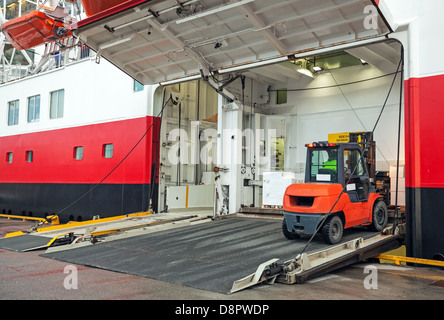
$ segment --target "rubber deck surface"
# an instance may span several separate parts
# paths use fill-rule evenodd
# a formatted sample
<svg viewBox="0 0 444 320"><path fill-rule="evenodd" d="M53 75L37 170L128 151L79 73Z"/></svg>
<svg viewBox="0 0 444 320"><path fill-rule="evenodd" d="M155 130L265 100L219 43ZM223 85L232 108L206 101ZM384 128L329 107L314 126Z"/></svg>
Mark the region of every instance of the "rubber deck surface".
<svg viewBox="0 0 444 320"><path fill-rule="evenodd" d="M106 242L80 248L43 254L42 256L75 264L95 267L188 286L214 292L227 293L231 288L233 282L254 272L260 264L274 258L278 258L283 262L292 258L299 254L309 238L302 238L298 240L290 241L285 239L281 231L282 220L260 219L233 217L202 224ZM343 242L359 237L368 238L376 233L356 229L344 233ZM326 246L321 237L316 236L307 248L307 252L322 249Z"/></svg>
<svg viewBox="0 0 444 320"><path fill-rule="evenodd" d="M0 249L5 249L5 250L21 252L39 249L46 248L47 243L52 239L47 237L42 236L30 235L21 235L16 237L4 238L0 239Z"/></svg>

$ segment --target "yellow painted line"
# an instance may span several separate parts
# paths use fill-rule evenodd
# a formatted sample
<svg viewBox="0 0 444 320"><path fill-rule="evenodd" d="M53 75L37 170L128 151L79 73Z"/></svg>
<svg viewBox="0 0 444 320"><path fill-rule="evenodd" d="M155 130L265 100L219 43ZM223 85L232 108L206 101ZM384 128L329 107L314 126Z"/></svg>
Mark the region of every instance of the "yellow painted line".
<svg viewBox="0 0 444 320"><path fill-rule="evenodd" d="M38 228L36 232L43 232L57 230L61 230L74 227L78 227L96 224L106 222L118 221L119 220L130 217L136 217L149 215L153 214L150 212L139 212L141 213L137 213L131 214L118 216L103 218L94 220L80 221L82 222L71 221L67 223L62 225L50 226L43 226L40 228Z"/></svg>
<svg viewBox="0 0 444 320"><path fill-rule="evenodd" d="M25 234L27 234L21 231L17 231L15 232L11 232L5 235L5 238L14 237L16 236L20 236Z"/></svg>
<svg viewBox="0 0 444 320"><path fill-rule="evenodd" d="M112 233L120 231L122 229L109 229L111 230L106 230L95 232L91 232L91 236L98 236Z"/></svg>
<svg viewBox="0 0 444 320"><path fill-rule="evenodd" d="M386 270L382 269L381 272L398 276L405 277L420 279L435 281L440 281L444 280L444 277L440 276L432 275L427 275L416 273L410 273L400 267L400 271L390 270Z"/></svg>
<svg viewBox="0 0 444 320"><path fill-rule="evenodd" d="M177 221L177 219L176 218L172 218L170 219L155 221L139 225L126 227L104 230L95 232L91 232L91 236L94 237L109 234L127 230L132 229L145 227L157 224ZM51 241L47 243L47 247L51 246L53 242L57 240L60 237L73 232L69 231L62 234L56 235L58 236L53 237ZM195 216L190 216L193 217L197 217Z"/></svg>
<svg viewBox="0 0 444 320"><path fill-rule="evenodd" d="M60 234L52 238L46 245L48 247L52 245L52 243L53 243L60 237L71 233L73 232L66 232L62 234Z"/></svg>
<svg viewBox="0 0 444 320"><path fill-rule="evenodd" d="M141 227L151 225L160 222L165 222L161 220L162 221L157 221L149 223L136 226L118 228L114 229L104 230L95 232L91 232L91 236L98 236L113 233L127 229L128 229L141 226ZM53 237L51 241L47 243L48 248L54 241L55 241L60 237L65 235L68 234L72 233L72 231L68 231L68 232L63 233ZM164 220L167 221L174 221L174 219L167 219L169 220ZM137 215L138 216L144 215L139 213Z"/></svg>
<svg viewBox="0 0 444 320"><path fill-rule="evenodd" d="M47 220L44 218L34 217L22 216L14 215L0 214L0 217L3 217L9 219L19 219L25 221L29 220L30 221L36 221L43 222L47 223Z"/></svg>
<svg viewBox="0 0 444 320"><path fill-rule="evenodd" d="M69 229L69 228L85 226L105 222L115 221L129 217L136 217L150 215L153 213L149 212L142 212L125 215L111 217L93 220L89 220L80 222L71 221L67 223L62 225L58 224L58 217L56 216L52 217L51 221L55 221L57 225L43 225L38 228L35 232L42 232L60 230ZM18 230L18 232L14 232L6 234L4 238L18 236L26 234ZM46 220L42 218L33 218L36 219L41 219ZM17 216L20 218L24 218L26 217Z"/></svg>
<svg viewBox="0 0 444 320"><path fill-rule="evenodd" d="M378 259L383 259L390 260L394 261L396 265L400 265L401 262L415 263L420 264L430 265L444 267L444 261L433 260L429 259L414 258L408 257L397 256L382 254L378 255L374 257Z"/></svg>

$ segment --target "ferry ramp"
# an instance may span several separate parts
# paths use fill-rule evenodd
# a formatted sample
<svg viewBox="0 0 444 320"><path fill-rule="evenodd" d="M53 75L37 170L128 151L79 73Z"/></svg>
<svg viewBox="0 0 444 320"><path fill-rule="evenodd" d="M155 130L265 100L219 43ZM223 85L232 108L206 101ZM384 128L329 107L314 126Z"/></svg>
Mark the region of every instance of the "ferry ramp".
<svg viewBox="0 0 444 320"><path fill-rule="evenodd" d="M280 263L292 259L299 254L307 243L308 238L302 238L298 240L287 240L282 234L281 229L282 219L255 218L239 216L234 216L228 218L213 220L209 219L204 223L139 235L78 247L61 246L46 252L41 256L71 263L104 269L173 283L219 293L229 293L234 281L242 278L255 271L259 265L273 258L278 258ZM347 230L344 235L343 242L360 237L367 239L378 234L362 229ZM305 252L312 252L325 249L326 245L321 238L316 236L307 248Z"/></svg>

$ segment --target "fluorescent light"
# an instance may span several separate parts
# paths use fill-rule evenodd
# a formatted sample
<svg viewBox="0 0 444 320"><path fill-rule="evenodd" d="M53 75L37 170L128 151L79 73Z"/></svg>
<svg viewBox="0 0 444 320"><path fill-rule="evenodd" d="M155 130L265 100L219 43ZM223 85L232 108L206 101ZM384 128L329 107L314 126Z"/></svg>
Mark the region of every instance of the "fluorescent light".
<svg viewBox="0 0 444 320"><path fill-rule="evenodd" d="M300 68L296 71L304 75L309 77L314 78L314 76L312 72L304 68Z"/></svg>
<svg viewBox="0 0 444 320"><path fill-rule="evenodd" d="M218 74L222 74L237 71L248 69L249 69L262 66L281 62L285 61L289 61L287 55L282 57L272 59L249 63L244 64L232 67L227 67L229 68L219 70Z"/></svg>
<svg viewBox="0 0 444 320"><path fill-rule="evenodd" d="M111 43L101 45L100 47L99 45L99 50L103 50L109 48L123 43L131 40L132 38L133 37L129 37L127 38L121 39Z"/></svg>
<svg viewBox="0 0 444 320"><path fill-rule="evenodd" d="M178 24L190 21L199 18L223 11L236 7L255 1L253 0L244 0L232 3L231 3L227 5L220 6L210 10L206 11L181 19L175 21L177 25Z"/></svg>
<svg viewBox="0 0 444 320"><path fill-rule="evenodd" d="M365 60L361 59L360 60L362 64L367 64L367 62Z"/></svg>
<svg viewBox="0 0 444 320"><path fill-rule="evenodd" d="M313 69L315 72L322 71L323 69L322 68L318 66L314 66Z"/></svg>

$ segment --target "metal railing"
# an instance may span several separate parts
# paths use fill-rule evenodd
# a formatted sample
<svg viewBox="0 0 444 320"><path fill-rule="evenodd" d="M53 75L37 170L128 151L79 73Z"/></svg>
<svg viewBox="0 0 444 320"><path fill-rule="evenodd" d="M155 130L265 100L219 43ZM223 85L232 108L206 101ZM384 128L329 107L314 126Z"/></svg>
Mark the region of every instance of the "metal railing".
<svg viewBox="0 0 444 320"><path fill-rule="evenodd" d="M17 65L0 64L0 84L2 84L24 78L29 76L59 68L62 68L70 64L81 60L94 58L94 53L88 47L75 42L75 39L71 37L64 40L64 43L51 43L45 44L45 50L38 62L28 66L16 64Z"/></svg>

